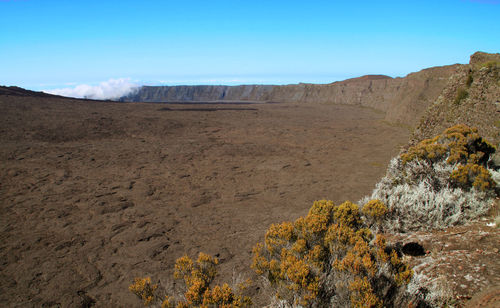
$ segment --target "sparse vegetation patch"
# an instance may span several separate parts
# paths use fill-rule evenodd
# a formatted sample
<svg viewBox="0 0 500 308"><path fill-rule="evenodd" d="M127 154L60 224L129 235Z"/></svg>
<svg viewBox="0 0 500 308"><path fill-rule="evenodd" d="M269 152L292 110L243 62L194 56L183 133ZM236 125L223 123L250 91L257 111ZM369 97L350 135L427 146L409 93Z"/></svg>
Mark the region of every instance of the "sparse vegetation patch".
<svg viewBox="0 0 500 308"><path fill-rule="evenodd" d="M500 67L500 62L498 61L489 61L482 63L480 66L480 68L485 68L489 70L493 69L494 68Z"/></svg>
<svg viewBox="0 0 500 308"><path fill-rule="evenodd" d="M462 88L459 88L457 91L457 93L454 100L454 104L457 105L461 103L461 101L462 101L468 97L468 95L469 95L467 90Z"/></svg>
<svg viewBox="0 0 500 308"><path fill-rule="evenodd" d="M473 72L471 71L470 70L467 76L466 84L468 88L472 85L474 79L473 76Z"/></svg>
<svg viewBox="0 0 500 308"><path fill-rule="evenodd" d="M200 253L196 262L187 256L177 259L175 265L174 278L183 281L185 286L185 291L182 298L177 298L171 295L167 295L162 298L156 291L159 285L152 285L150 277L144 278L136 278L134 284L130 285L129 290L140 298L146 307L152 304L161 304L161 308L166 308L199 307L203 308L214 307L250 307L252 302L249 297L239 294L245 289L248 282L238 285L238 292L236 292L226 283L220 285L210 286L217 274L216 267L218 263L217 259L204 253Z"/></svg>

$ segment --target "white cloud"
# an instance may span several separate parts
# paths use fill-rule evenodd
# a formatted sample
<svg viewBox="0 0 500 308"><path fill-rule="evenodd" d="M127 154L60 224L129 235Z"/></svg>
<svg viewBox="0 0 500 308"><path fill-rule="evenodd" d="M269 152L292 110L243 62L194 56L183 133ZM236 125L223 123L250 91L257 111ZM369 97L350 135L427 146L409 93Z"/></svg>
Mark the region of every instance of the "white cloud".
<svg viewBox="0 0 500 308"><path fill-rule="evenodd" d="M43 90L43 92L52 94L78 98L101 99L116 99L128 94L138 89L139 85L131 81L130 78L120 78L118 79L110 79L107 81L102 82L97 85L80 84L72 88L64 88Z"/></svg>

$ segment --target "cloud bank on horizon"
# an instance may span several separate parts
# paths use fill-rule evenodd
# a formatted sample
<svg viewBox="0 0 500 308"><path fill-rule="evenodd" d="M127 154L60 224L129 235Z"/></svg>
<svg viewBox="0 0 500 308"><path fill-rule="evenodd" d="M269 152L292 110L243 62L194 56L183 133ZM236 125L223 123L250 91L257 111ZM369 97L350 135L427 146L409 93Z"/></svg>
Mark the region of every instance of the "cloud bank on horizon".
<svg viewBox="0 0 500 308"><path fill-rule="evenodd" d="M137 90L140 86L136 83L132 82L130 78L120 78L118 79L110 79L95 85L82 84L69 88L62 88L42 90L46 93L70 97L94 99L117 99L130 93Z"/></svg>

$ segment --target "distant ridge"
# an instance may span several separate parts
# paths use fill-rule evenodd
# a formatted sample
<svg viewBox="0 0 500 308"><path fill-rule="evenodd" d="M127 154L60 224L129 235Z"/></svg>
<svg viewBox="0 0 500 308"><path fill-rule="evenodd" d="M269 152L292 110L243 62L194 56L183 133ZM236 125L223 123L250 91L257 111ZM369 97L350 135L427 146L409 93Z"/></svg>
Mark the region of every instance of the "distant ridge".
<svg viewBox="0 0 500 308"><path fill-rule="evenodd" d="M55 97L62 98L62 96L54 95L42 92L33 91L25 89L15 86L0 86L0 95L24 96L29 97Z"/></svg>
<svg viewBox="0 0 500 308"><path fill-rule="evenodd" d="M478 52L471 56L471 63L432 67L401 77L394 78L384 75L367 75L326 84L316 84L304 83L285 85L240 85L236 86L214 85L144 86L117 100L123 102L148 102L195 103L220 102L224 103L235 102L268 102L341 104L368 107L384 112L386 121L397 123L413 128L419 126L414 138L416 140L428 135L440 128L439 123L453 123L462 121L474 126L482 126L482 121L477 112L472 112L472 108L466 109L467 104L453 103L458 89L467 89L469 97L462 102L475 106L485 99L494 103L493 105L481 106L481 114L489 119L487 136L493 136L492 140L500 140L494 132L499 125L492 115L498 116L499 100L498 85L493 82L498 75L499 55ZM0 86L0 95L64 98L60 96L28 90L13 86ZM485 74L492 71L490 81ZM475 81L467 85L467 77ZM425 120L419 120L425 115ZM480 65L487 65L483 69Z"/></svg>
<svg viewBox="0 0 500 308"><path fill-rule="evenodd" d="M47 93L39 91L34 91L15 86L0 86L0 96L16 96L29 97L48 98L61 99L72 100L93 101L97 101L95 102L102 101L111 102L113 101L108 99L104 100L100 100L87 98L80 98L70 97L52 94Z"/></svg>
<svg viewBox="0 0 500 308"><path fill-rule="evenodd" d="M364 75L364 76L352 78L341 81L334 82L331 84L340 83L346 83L360 81L374 80L389 79L393 79L392 77L385 75Z"/></svg>
<svg viewBox="0 0 500 308"><path fill-rule="evenodd" d="M144 86L132 93L119 99L124 102L187 102L238 101L304 103L325 103L354 105L373 108L385 112L387 121L403 123L414 128L427 108L438 96L445 86L449 77L454 74L460 64L425 69L402 78L393 78L383 75L367 75L327 84L308 84L304 83L285 85L250 85L228 86L224 85Z"/></svg>

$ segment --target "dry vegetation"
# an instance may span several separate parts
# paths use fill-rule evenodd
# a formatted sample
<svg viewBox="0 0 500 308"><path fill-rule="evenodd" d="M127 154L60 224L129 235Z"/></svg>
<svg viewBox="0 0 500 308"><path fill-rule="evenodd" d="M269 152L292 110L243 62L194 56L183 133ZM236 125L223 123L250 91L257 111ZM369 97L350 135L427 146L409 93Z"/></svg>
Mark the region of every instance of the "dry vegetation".
<svg viewBox="0 0 500 308"><path fill-rule="evenodd" d="M134 283L129 286L129 290L142 300L145 306L155 304L159 304L162 308L203 307L201 308L216 307L248 307L253 304L250 298L241 294L251 282L247 281L237 285L237 293L226 283L220 285L210 286L217 274L216 266L218 265L218 259L203 253L200 253L195 263L189 256L184 256L176 260L175 267L174 278L182 281L184 285L184 292L182 296L171 295L165 295L162 297L159 295L158 284L152 284L150 277L140 278L136 278Z"/></svg>
<svg viewBox="0 0 500 308"><path fill-rule="evenodd" d="M387 205L389 212L383 224L385 230L398 231L425 230L441 228L469 221L487 213L491 206L493 199L496 195L497 185L492 176L498 172L488 167L488 162L496 148L479 136L477 128L471 128L465 125L457 125L445 130L442 134L430 139L426 139L413 146L391 161L386 175L377 185L372 195L365 198L374 198L379 199Z"/></svg>
<svg viewBox="0 0 500 308"><path fill-rule="evenodd" d="M387 213L385 206L379 200L372 200L363 206L361 211L357 205L347 201L337 206L331 201L322 200L314 203L307 216L298 218L295 222L286 222L271 225L266 234L264 244L258 243L253 250L252 268L268 282L275 291L275 303L280 306L295 307L316 307L335 306L372 307L397 306L410 300L405 287L410 282L413 272L402 260L399 252L387 246L383 235L374 236L366 221L377 222ZM174 278L184 280L186 289L181 299L175 299L171 296L166 296L162 303L162 307L243 307L251 305L250 298L234 292L228 284L210 286L216 275L216 259L201 252L195 264L187 255L176 260ZM152 285L149 278L135 278L135 283L129 286L129 290L140 298L146 306L159 301L160 297L155 292L159 285Z"/></svg>
<svg viewBox="0 0 500 308"><path fill-rule="evenodd" d="M362 212L357 205L347 201L337 206L332 202L324 200L314 203L307 216L299 218L294 223L288 222L272 225L266 233L264 244L255 245L252 266L257 273L264 276L276 291L276 297L282 305L312 307L336 306L341 307L378 307L401 304L403 288L411 280L412 272L404 262L402 262L396 251L387 247L384 237L380 235L374 236L372 232L366 225L364 215L376 220L385 214L385 207L378 200L373 200L365 205Z"/></svg>

